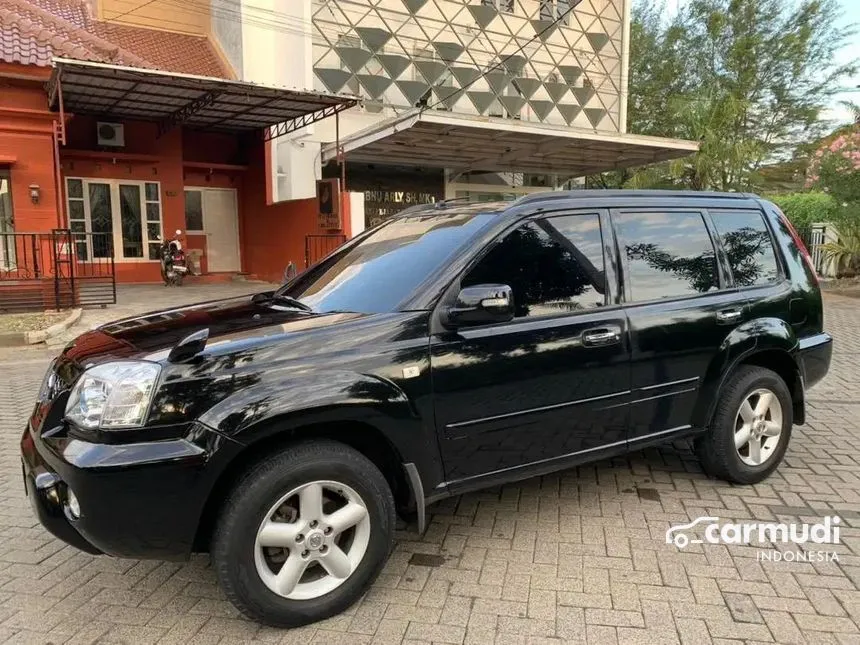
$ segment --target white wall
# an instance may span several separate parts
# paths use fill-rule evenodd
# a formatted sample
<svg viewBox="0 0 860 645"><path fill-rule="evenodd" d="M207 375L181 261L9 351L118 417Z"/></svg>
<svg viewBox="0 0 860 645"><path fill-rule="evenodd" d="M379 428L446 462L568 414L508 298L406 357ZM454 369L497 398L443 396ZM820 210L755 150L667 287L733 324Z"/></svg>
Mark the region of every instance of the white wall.
<svg viewBox="0 0 860 645"><path fill-rule="evenodd" d="M312 0L232 0L241 5L242 55L242 79L260 84L304 90L313 90L312 31ZM276 139L270 149L270 167L272 174L273 200L280 201L315 197L315 181L320 175L320 146L312 138L314 125ZM230 0L213 0L225 3Z"/></svg>
<svg viewBox="0 0 860 645"><path fill-rule="evenodd" d="M241 11L241 0L210 0L211 20L212 33L221 49L237 76L241 77L244 70L243 61L242 22L236 19L236 15Z"/></svg>
<svg viewBox="0 0 860 645"><path fill-rule="evenodd" d="M311 50L311 0L238 0L241 5L243 60L242 79L253 82L298 89L313 89Z"/></svg>
<svg viewBox="0 0 860 645"><path fill-rule="evenodd" d="M348 192L350 209L350 214L351 232L353 237L365 230L365 196L363 192Z"/></svg>

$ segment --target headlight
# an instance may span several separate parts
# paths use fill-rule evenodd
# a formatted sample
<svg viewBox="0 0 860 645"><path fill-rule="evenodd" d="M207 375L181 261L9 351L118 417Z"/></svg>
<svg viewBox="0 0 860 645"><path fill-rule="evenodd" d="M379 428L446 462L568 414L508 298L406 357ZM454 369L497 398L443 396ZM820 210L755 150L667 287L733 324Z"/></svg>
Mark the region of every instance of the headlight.
<svg viewBox="0 0 860 645"><path fill-rule="evenodd" d="M53 396L58 377L55 371L56 365L56 358L51 363L43 378L37 397L37 403L43 403L49 401Z"/></svg>
<svg viewBox="0 0 860 645"><path fill-rule="evenodd" d="M72 390L66 408L66 418L82 428L91 429L117 429L138 427L143 425L150 405L161 368L158 364L138 361L118 361L95 366L85 371L79 378Z"/></svg>

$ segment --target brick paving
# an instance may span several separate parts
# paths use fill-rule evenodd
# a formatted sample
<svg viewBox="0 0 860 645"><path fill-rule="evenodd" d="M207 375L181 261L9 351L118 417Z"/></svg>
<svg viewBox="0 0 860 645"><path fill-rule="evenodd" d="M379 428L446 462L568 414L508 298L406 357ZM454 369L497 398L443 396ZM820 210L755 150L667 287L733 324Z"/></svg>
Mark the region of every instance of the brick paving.
<svg viewBox="0 0 860 645"><path fill-rule="evenodd" d="M860 351L860 301L828 295L825 324L838 341L830 375L809 394L809 425L795 429L784 465L762 485L740 488L704 477L686 442L445 501L434 506L431 524L424 538L401 532L390 561L362 601L342 615L295 631L266 628L242 619L222 595L206 557L199 556L184 564L87 556L51 538L35 521L23 493L17 442L49 355L49 350L19 350L0 359L0 643L80 643L303 643L478 643L648 643L860 643L860 476L856 448L860 439L860 392L856 364ZM838 562L760 562L751 546L691 545L681 551L663 541L667 527L709 514L725 520L815 521L833 513L843 518ZM85 315L84 326L152 302L146 292L124 292L120 308ZM181 289L174 298L207 297L203 290ZM248 285L225 285L221 292L238 293Z"/></svg>

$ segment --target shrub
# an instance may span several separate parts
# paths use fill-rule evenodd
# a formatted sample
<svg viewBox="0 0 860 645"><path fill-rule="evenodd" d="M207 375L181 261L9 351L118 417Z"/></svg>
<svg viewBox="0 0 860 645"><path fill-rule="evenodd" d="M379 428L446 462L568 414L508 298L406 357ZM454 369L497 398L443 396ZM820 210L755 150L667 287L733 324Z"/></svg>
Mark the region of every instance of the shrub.
<svg viewBox="0 0 860 645"><path fill-rule="evenodd" d="M817 222L836 222L840 217L840 206L832 196L823 192L806 192L775 195L767 197L781 209L797 229L805 229Z"/></svg>

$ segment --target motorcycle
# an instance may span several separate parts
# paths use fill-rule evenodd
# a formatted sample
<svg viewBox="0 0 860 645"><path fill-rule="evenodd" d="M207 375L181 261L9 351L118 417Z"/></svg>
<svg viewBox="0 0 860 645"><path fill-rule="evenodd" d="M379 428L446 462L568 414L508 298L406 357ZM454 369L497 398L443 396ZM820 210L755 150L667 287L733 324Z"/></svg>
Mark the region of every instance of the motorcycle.
<svg viewBox="0 0 860 645"><path fill-rule="evenodd" d="M161 273L162 278L166 286L181 286L184 278L188 272L188 268L184 251L178 237L182 234L182 230L177 230L176 235L173 239L163 240L160 249Z"/></svg>

